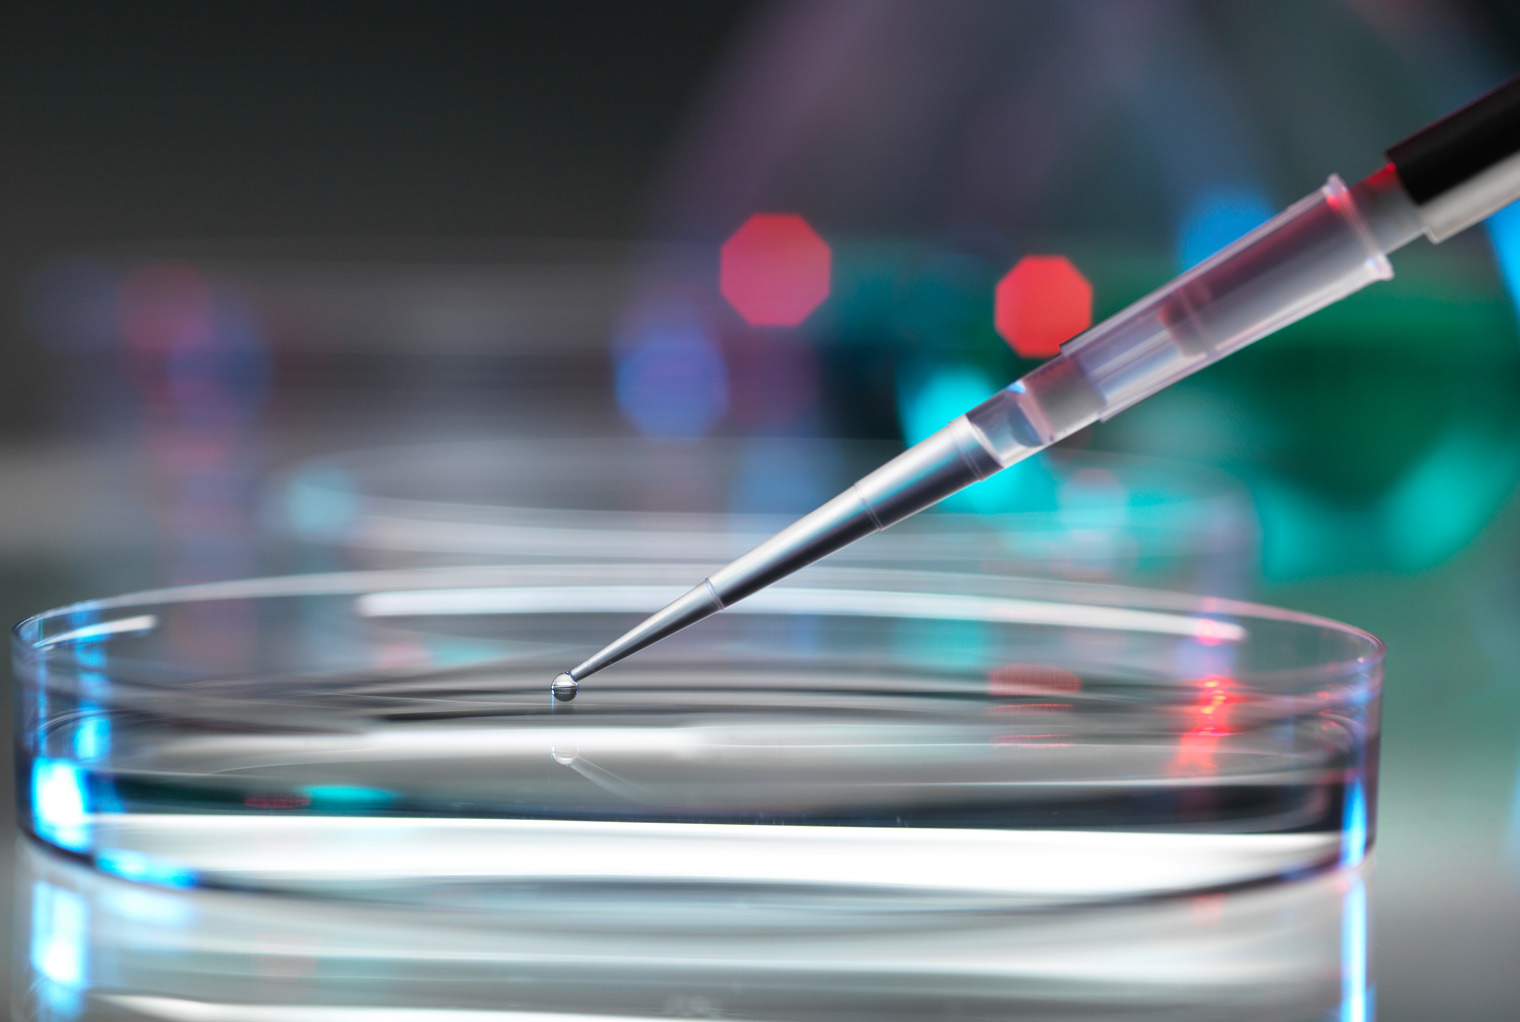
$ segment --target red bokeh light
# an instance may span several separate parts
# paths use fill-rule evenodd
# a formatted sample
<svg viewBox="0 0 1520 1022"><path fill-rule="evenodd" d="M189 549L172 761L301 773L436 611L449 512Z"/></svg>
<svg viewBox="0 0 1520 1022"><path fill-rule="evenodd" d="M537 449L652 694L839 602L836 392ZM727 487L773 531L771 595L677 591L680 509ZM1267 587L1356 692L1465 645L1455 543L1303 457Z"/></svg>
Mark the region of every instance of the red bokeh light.
<svg viewBox="0 0 1520 1022"><path fill-rule="evenodd" d="M149 265L135 270L123 280L118 296L118 322L121 334L133 354L142 357L162 357L179 351L208 349L214 345L213 316L213 297L210 285L196 268L182 265Z"/></svg>
<svg viewBox="0 0 1520 1022"><path fill-rule="evenodd" d="M757 214L749 218L721 247L720 291L745 321L754 326L794 326L802 322L828 295L830 288L831 253L827 244L800 215L793 214Z"/></svg>
<svg viewBox="0 0 1520 1022"><path fill-rule="evenodd" d="M1021 357L1042 358L1057 355L1061 344L1089 327L1092 321L1092 286L1066 257L1058 256L1025 256L1000 280L995 293L995 328Z"/></svg>

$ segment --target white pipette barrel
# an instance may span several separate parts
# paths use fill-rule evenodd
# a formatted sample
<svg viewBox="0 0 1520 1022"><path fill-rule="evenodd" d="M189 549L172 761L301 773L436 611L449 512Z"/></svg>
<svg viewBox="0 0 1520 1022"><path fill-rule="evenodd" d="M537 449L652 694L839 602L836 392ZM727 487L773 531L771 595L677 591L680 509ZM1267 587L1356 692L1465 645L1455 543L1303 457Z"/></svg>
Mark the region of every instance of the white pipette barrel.
<svg viewBox="0 0 1520 1022"><path fill-rule="evenodd" d="M1437 243L1520 197L1520 81L1519 77L1389 150L1389 164L1349 189L1334 175L1321 189L1170 283L1063 345L1059 354L734 561L553 682L556 698L572 699L581 679L736 602L840 548L916 513L1094 423L1110 417L1194 372L1393 273L1387 255L1422 235Z"/></svg>

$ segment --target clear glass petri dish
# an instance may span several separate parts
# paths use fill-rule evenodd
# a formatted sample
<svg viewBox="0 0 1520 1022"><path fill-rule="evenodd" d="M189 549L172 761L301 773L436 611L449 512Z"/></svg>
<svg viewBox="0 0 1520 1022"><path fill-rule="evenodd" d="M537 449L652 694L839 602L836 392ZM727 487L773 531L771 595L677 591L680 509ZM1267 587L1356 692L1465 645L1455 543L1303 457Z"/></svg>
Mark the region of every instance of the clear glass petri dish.
<svg viewBox="0 0 1520 1022"><path fill-rule="evenodd" d="M676 442L628 438L454 442L356 452L311 460L285 473L272 488L263 515L270 533L300 550L299 569L377 568L521 561L706 561L710 566L726 563L833 496L900 451L891 444L774 438ZM833 556L833 563L980 571L1129 584L1229 596L1244 596L1256 571L1259 541L1249 494L1229 477L1203 468L1094 452L1053 452L1002 474Z"/></svg>
<svg viewBox="0 0 1520 1022"><path fill-rule="evenodd" d="M21 826L40 840L114 874L175 887L237 888L366 900L521 906L524 890L558 889L557 916L657 889L711 929L726 926L741 899L745 926L793 924L797 902L865 913L1039 908L1230 888L1360 861L1374 833L1382 646L1372 635L1334 622L1243 603L1117 588L972 575L815 567L596 676L570 705L549 698L548 678L686 587L691 565L622 564L423 569L269 579L184 587L80 604L29 618L14 629Z"/></svg>

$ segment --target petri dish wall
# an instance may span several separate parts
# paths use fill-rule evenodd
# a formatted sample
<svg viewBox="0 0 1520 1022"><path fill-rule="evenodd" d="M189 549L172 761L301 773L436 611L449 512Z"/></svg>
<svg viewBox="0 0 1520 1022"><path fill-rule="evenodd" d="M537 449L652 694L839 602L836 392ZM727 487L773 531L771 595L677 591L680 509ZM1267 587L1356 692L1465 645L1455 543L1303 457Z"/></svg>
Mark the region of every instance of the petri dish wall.
<svg viewBox="0 0 1520 1022"><path fill-rule="evenodd" d="M731 924L737 898L746 925L789 925L799 901L847 914L1038 909L1235 888L1361 860L1374 832L1382 646L1372 635L1332 622L1249 604L1102 586L943 573L816 567L597 676L572 704L554 704L546 688L555 671L683 590L694 571L687 563L412 569L207 584L79 604L26 619L14 631L21 825L38 840L109 873L171 887L258 890L319 898L521 909L526 891L559 890L561 915L654 891L711 930Z"/></svg>
<svg viewBox="0 0 1520 1022"><path fill-rule="evenodd" d="M825 501L899 451L889 444L769 438L678 442L623 439L455 442L349 453L312 460L284 474L268 496L265 519L270 532L298 550L298 567L394 567L534 560L727 562ZM1259 540L1248 494L1225 475L1191 466L1087 452L1058 452L1020 465L831 558L832 563L978 571L1133 584L1226 596L1244 596L1256 571Z"/></svg>

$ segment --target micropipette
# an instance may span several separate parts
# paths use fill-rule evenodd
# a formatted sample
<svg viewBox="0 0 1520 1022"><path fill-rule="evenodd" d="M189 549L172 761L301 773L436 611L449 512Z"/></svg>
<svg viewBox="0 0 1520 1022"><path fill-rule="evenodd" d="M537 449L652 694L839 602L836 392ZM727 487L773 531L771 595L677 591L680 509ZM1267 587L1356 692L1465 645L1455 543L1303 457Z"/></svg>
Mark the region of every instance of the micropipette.
<svg viewBox="0 0 1520 1022"><path fill-rule="evenodd" d="M1389 149L1385 167L1349 188L1333 174L1322 188L1163 287L1063 345L1060 353L711 576L580 664L555 678L550 689L559 700L572 699L584 678L736 602L857 539L887 527L1175 383L1241 348L1392 274L1387 256L1422 235L1437 244L1520 198L1520 82L1520 76Z"/></svg>

